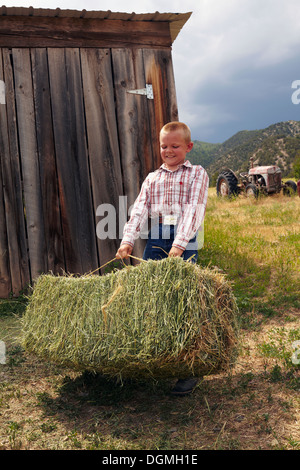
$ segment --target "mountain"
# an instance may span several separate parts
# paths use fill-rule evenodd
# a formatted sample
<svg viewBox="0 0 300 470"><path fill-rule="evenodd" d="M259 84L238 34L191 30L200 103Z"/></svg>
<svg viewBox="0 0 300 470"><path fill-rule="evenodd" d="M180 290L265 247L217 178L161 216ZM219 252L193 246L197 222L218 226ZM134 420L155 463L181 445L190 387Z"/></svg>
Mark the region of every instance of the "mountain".
<svg viewBox="0 0 300 470"><path fill-rule="evenodd" d="M254 157L254 165L271 165L276 164L281 168L283 177L293 177L293 164L297 154L300 155L300 121L287 121L272 125L264 129L249 131L245 130L239 132L221 144L212 144L199 141L194 141L194 147L189 155L189 160L194 164L201 164L207 171L210 177L211 185L214 185L217 177L221 169L226 167L231 169L237 174L249 169L250 161L250 157Z"/></svg>

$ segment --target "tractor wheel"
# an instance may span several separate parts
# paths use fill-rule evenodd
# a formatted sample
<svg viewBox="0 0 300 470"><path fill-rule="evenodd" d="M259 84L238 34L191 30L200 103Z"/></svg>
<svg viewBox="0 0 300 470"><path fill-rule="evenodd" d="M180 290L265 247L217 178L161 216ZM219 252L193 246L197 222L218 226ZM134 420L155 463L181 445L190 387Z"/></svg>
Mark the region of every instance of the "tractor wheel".
<svg viewBox="0 0 300 470"><path fill-rule="evenodd" d="M294 181L290 180L287 180L283 189L283 194L287 196L290 196L296 194L297 190L297 185Z"/></svg>
<svg viewBox="0 0 300 470"><path fill-rule="evenodd" d="M254 184L248 184L245 189L246 196L249 197L253 197L257 198L259 193L258 189L257 188Z"/></svg>
<svg viewBox="0 0 300 470"><path fill-rule="evenodd" d="M229 197L233 195L237 195L238 194L237 183L237 179L233 172L229 171L224 171L218 177L216 185L217 195L221 197Z"/></svg>

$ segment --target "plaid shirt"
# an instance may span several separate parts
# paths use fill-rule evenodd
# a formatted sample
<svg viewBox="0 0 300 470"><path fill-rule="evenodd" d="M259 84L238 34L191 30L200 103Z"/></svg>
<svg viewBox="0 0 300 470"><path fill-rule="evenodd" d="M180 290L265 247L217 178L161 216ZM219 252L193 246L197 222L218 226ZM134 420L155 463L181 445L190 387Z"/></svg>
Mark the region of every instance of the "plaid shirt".
<svg viewBox="0 0 300 470"><path fill-rule="evenodd" d="M164 164L157 170L149 174L146 178L142 186L140 193L135 202L131 212L129 221L125 224L122 242L133 246L135 240L139 237L141 230L148 219L148 217L155 218L172 214L178 217L176 236L172 245L184 250L189 242L195 235L202 223L204 218L207 200L209 178L206 171L199 165L194 166L188 160L175 171L170 171Z"/></svg>

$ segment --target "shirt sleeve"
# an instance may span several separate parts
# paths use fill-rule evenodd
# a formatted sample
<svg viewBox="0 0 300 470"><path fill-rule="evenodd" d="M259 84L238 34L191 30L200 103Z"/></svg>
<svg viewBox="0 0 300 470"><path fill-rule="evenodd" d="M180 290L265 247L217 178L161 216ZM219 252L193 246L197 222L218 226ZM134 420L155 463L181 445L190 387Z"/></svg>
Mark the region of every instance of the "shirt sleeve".
<svg viewBox="0 0 300 470"><path fill-rule="evenodd" d="M190 188L188 202L182 209L182 214L178 224L176 236L172 245L184 250L185 250L188 243L195 235L201 226L203 222L205 214L208 194L209 177L206 171L201 166L197 166L196 173Z"/></svg>
<svg viewBox="0 0 300 470"><path fill-rule="evenodd" d="M128 244L133 246L135 241L139 236L140 232L148 217L150 208L150 179L148 174L148 176L143 183L139 194L132 208L129 221L125 224L121 244Z"/></svg>

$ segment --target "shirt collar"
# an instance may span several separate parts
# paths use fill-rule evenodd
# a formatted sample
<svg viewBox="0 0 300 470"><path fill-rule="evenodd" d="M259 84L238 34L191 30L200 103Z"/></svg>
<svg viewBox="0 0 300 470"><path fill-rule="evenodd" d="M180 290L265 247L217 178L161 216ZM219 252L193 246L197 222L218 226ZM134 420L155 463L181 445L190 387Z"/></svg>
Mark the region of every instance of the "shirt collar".
<svg viewBox="0 0 300 470"><path fill-rule="evenodd" d="M178 167L176 171L177 171L182 167L192 168L192 165L189 160L185 160L183 164ZM162 169L168 171L172 171L168 169L165 163L164 163L159 167Z"/></svg>

